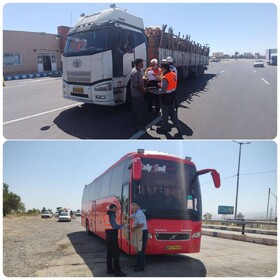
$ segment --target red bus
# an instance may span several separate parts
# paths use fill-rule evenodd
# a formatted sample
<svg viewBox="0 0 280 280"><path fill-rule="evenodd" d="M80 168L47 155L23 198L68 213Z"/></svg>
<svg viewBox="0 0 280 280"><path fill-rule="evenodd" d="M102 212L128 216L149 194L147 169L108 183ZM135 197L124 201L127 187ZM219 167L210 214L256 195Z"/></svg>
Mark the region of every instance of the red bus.
<svg viewBox="0 0 280 280"><path fill-rule="evenodd" d="M202 213L201 194L198 176L210 172L213 178L214 184L216 188L220 187L220 177L218 172L213 169L205 169L198 172L190 158L182 159L173 155L157 152L150 152L142 150L137 150L137 152L133 152L126 155L97 178L91 183L84 188L82 200L82 225L85 227L88 234L95 234L105 239L104 216L107 211L110 204L114 203L118 206L117 219L117 223L128 223L127 219L130 214L130 203L137 202L145 214L147 219L148 229L148 240L146 254L167 254L192 253L200 251L201 235L201 229L202 225L201 221ZM129 228L119 231L119 248L128 254L136 254L129 242L130 236Z"/></svg>

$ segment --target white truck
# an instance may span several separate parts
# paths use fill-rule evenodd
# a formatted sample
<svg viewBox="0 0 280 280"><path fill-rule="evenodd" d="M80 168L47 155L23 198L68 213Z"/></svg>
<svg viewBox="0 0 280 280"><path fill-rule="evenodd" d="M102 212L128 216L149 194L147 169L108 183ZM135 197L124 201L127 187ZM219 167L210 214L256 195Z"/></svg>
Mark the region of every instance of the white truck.
<svg viewBox="0 0 280 280"><path fill-rule="evenodd" d="M266 63L270 65L277 65L277 49L267 49L266 52Z"/></svg>
<svg viewBox="0 0 280 280"><path fill-rule="evenodd" d="M173 57L175 66L177 67L179 77L186 77L192 74L195 78L204 75L204 70L209 60L209 47L200 45L190 40L190 36L180 38L180 35L174 36L172 29L165 33L166 26L145 29L142 18L135 16L115 7L87 16L82 16L73 28L69 31L62 59L63 71L63 97L69 99L86 103L90 103L110 106L114 106L122 104L126 102L130 93L130 74L136 58L143 58L145 68L152 58L157 58L159 62L169 56Z"/></svg>

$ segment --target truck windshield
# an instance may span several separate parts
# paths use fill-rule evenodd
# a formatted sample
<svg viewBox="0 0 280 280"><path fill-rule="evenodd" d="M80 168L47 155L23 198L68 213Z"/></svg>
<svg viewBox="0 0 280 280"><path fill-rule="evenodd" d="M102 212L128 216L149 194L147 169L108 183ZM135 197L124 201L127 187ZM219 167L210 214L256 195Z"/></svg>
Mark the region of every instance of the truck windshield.
<svg viewBox="0 0 280 280"><path fill-rule="evenodd" d="M142 177L140 182L133 182L132 191L132 202L137 202L145 213L148 219L155 218L184 219L197 221L201 219L201 198L199 182L197 179L191 187L190 184L196 170L194 166L172 161L161 160L157 159L142 159Z"/></svg>
<svg viewBox="0 0 280 280"><path fill-rule="evenodd" d="M89 30L68 35L67 40L64 51L64 56L76 56L89 55L109 50L112 46L111 40L112 36L112 32L111 28L104 27L106 28L101 28Z"/></svg>

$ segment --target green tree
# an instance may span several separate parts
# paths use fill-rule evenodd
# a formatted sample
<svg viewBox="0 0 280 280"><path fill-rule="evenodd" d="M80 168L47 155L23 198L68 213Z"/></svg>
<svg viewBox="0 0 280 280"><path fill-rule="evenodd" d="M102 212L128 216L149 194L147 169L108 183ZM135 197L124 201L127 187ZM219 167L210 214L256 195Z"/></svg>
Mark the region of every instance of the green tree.
<svg viewBox="0 0 280 280"><path fill-rule="evenodd" d="M14 193L9 191L9 185L5 183L3 183L3 215L5 216L13 211L23 210L24 205L21 201L21 197Z"/></svg>

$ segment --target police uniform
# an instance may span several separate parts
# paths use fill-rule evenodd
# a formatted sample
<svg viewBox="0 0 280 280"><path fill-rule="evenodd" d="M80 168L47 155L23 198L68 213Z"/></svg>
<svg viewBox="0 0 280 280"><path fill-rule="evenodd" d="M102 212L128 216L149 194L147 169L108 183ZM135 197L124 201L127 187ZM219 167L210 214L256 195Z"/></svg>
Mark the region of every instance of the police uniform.
<svg viewBox="0 0 280 280"><path fill-rule="evenodd" d="M176 110L175 109L175 96L176 98L175 92L177 85L177 78L175 73L171 71L167 71L163 77L162 80L162 125L159 130L163 131L164 132L168 130L168 117L170 116L174 126L175 126L180 134L181 131L181 126L180 126Z"/></svg>
<svg viewBox="0 0 280 280"><path fill-rule="evenodd" d="M108 210L106 214L104 216L104 226L106 235L107 247L107 274L111 274L113 273L118 274L122 273L121 270L119 262L119 256L118 235L118 230L123 227L121 226L123 225L117 225L116 220L116 214L112 211ZM112 261L114 265L114 270L113 268Z"/></svg>

